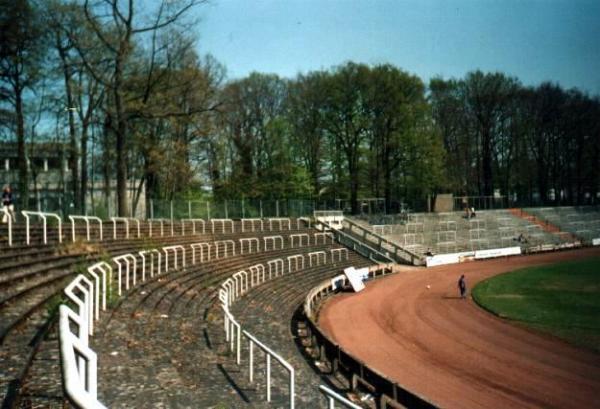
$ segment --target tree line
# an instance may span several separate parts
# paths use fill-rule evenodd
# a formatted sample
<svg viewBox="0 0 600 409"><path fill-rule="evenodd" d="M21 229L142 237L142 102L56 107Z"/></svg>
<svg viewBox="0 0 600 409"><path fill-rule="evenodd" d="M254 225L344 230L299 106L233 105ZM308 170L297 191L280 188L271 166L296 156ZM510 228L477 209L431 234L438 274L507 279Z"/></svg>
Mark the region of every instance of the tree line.
<svg viewBox="0 0 600 409"><path fill-rule="evenodd" d="M518 79L501 73L470 72L462 79L433 78L427 85L422 79L390 64L369 65L351 62L287 79L273 74L253 73L242 79L226 80L226 68L209 55L200 55L192 10L205 2L200 0L164 0L153 2L106 0L0 0L0 133L4 140L15 141L18 149L19 195L24 207L35 172L25 162L38 141L62 142L70 171L63 188L72 195L76 211L84 213L90 190L99 184L107 201L114 188L120 216L137 205L144 191L146 200L210 195L216 199L286 198L347 199L353 212L358 211L360 197L385 198L388 205L401 202L418 203L440 192L479 196L506 195L520 202L576 204L597 202L600 184L600 98L552 83L525 87Z"/></svg>

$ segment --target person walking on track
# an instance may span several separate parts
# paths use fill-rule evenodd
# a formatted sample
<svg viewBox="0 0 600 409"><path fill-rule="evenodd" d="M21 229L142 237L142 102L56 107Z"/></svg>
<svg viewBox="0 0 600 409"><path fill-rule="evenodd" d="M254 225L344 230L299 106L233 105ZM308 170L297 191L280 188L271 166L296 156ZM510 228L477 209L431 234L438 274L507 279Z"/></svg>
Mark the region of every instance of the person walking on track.
<svg viewBox="0 0 600 409"><path fill-rule="evenodd" d="M460 293L461 298L464 299L466 298L466 283L464 273L460 278L458 282L458 286Z"/></svg>

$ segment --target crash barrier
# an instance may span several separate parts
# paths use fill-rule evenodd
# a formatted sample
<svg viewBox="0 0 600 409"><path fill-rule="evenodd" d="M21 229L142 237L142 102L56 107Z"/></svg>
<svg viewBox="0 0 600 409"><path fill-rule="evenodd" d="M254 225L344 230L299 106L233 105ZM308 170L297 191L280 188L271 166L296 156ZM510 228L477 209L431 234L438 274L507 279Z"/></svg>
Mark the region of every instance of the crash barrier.
<svg viewBox="0 0 600 409"><path fill-rule="evenodd" d="M141 237L140 223L140 219L121 217L111 217L110 220L112 221L113 227L113 239L117 239L117 222L122 222L125 224L126 230L126 238L129 238L129 222L135 222L137 227L137 238Z"/></svg>
<svg viewBox="0 0 600 409"><path fill-rule="evenodd" d="M353 391L358 390L359 385L366 386L370 393L377 397L377 408L398 407L407 407L421 409L434 409L436 405L424 398L410 391L398 383L391 380L384 375L371 368L365 363L352 355L322 332L316 321L316 316L320 303L327 297L339 291L349 283L346 275L339 275L332 279L327 280L310 290L305 299L303 308L306 322L307 336L314 350L319 351L317 359L329 362L332 374L340 373L350 380L350 384ZM377 265L369 268L368 277L370 279L389 274L393 272L391 265ZM330 397L333 395L325 393Z"/></svg>
<svg viewBox="0 0 600 409"><path fill-rule="evenodd" d="M240 366L242 359L242 336L248 340L247 354L249 366L249 382L254 383L253 348L256 344L265 354L266 364L266 373L267 401L270 401L271 393L271 359L275 359L288 371L289 377L288 384L290 408L294 408L294 369L282 357L262 343L247 331L243 330L242 326L230 312L229 307L251 289L271 279L286 273L285 266L283 259L274 259L267 262L269 274L267 279L265 264L259 264L237 272L223 282L219 291L219 298L224 315L224 327L226 342L231 352L235 353L236 364ZM288 263L287 273L295 272L304 269L305 254L297 254L287 257ZM327 261L326 255L324 251L308 253L309 261L313 259Z"/></svg>
<svg viewBox="0 0 600 409"><path fill-rule="evenodd" d="M99 226L99 240L102 241L103 239L103 224L101 219L97 217L91 216L78 216L70 215L69 219L71 223L72 241L74 242L76 241L75 226L75 220L84 220L86 227L86 235L87 241L90 241L91 234L90 233L90 222L93 221L97 222Z"/></svg>
<svg viewBox="0 0 600 409"><path fill-rule="evenodd" d="M196 224L200 224L202 227L201 233L206 233L206 229L205 222L203 219L197 218L189 218L185 219L181 219L182 235L185 235L185 224L189 222L192 226L192 234L196 235Z"/></svg>
<svg viewBox="0 0 600 409"><path fill-rule="evenodd" d="M62 242L62 221L61 217L54 213L50 213L27 211L21 211L21 214L25 217L26 223L26 244L29 245L30 243L30 218L35 216L42 219L43 223L43 240L44 244L47 244L47 218L52 218L58 220L58 234L59 242L63 243Z"/></svg>
<svg viewBox="0 0 600 409"><path fill-rule="evenodd" d="M64 389L69 400L79 407L101 409L106 408L97 398L97 357L94 351L88 347L88 338L94 334L94 322L100 320L100 311L105 311L113 293L113 266L106 262L98 262L87 268L88 276L79 274L64 290L70 305L62 304L59 309L59 343L61 351L61 371ZM123 254L112 258L112 262L117 271L117 289L119 297L126 290L137 284L138 264L138 257L141 265L141 280L145 282L147 272L151 277L169 272L169 254L173 253L173 268L186 267L186 248L182 244L154 249L139 251L137 257L131 253ZM266 281L268 268L268 280L283 275L285 268L284 259L271 259L267 264L267 268L262 264L255 265L235 274L233 278L227 280L228 296L235 297L243 294L250 288ZM267 366L268 400L270 400L270 364L272 359L281 364L289 373L289 385L291 408L294 400L294 369L278 355L250 334L244 331L239 326L238 337L244 336L248 340L250 349L256 347L269 356ZM218 256L220 247L224 247L226 256L235 255L233 239L216 243L193 243L189 245L192 252L192 264L211 260L210 250L213 245ZM200 250L200 257L196 258L196 250ZM228 247L233 245L233 251L227 252ZM227 307L229 300L222 300Z"/></svg>
<svg viewBox="0 0 600 409"><path fill-rule="evenodd" d="M347 218L344 218L341 223L343 231L351 236L355 236L363 242L383 254L391 258L397 262L404 263L408 263L414 265L422 265L424 261L418 254L407 249L399 246L391 241L372 231L371 231ZM407 229L407 233L411 233L416 234L418 229L415 227L409 232ZM338 230L339 229L335 229L334 232Z"/></svg>
<svg viewBox="0 0 600 409"><path fill-rule="evenodd" d="M7 220L8 228L8 246L12 246L13 242L12 223L13 223L12 216L8 210L9 209L5 206L2 207L2 212L4 213L3 218L3 220Z"/></svg>
<svg viewBox="0 0 600 409"><path fill-rule="evenodd" d="M176 235L175 226L178 221L181 225L180 232L182 236L190 233L191 226L191 234L206 234L208 221L198 218L187 218L179 220L173 220L161 218L150 218L145 221L147 225L147 233L144 227L144 233L149 237L159 236L163 237L168 234L172 237ZM86 230L85 235L87 241L96 240L105 241L105 221L96 216L78 215L68 215L71 226L71 239L75 243L77 234L76 230L78 221L84 222ZM43 221L43 243L48 245L48 219L57 220L58 241L62 243L62 218L58 214L25 210L20 212L24 216L26 231L26 244L31 245L31 219L36 217ZM265 231L265 223L269 224L269 231L280 230L292 230L292 218L256 219L241 219L241 232ZM112 239L117 240L117 227L122 225L125 229L125 238L142 238L142 220L128 217L110 217L108 223L112 224ZM211 219L210 232L215 233L217 228L221 226L223 233L235 233L234 219ZM8 245L13 246L14 228L14 221L6 208L1 208L3 219L7 221L8 237ZM305 217L298 217L296 221L296 228L300 229L303 223L310 228L312 219ZM93 232L92 226L98 225L97 237ZM130 233L134 227L137 233ZM301 246L305 239L300 239Z"/></svg>

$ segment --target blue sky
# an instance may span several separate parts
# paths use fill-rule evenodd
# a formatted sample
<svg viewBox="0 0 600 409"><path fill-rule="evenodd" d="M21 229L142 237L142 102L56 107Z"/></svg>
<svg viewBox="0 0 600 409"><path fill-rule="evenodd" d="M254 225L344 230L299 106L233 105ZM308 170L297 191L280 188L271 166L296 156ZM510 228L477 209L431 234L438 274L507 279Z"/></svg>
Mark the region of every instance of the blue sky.
<svg viewBox="0 0 600 409"><path fill-rule="evenodd" d="M569 88L576 87L594 94L600 94L600 0L449 0L445 1L423 0L413 1L369 0L211 0L209 4L199 7L195 12L199 18L199 52L212 54L226 66L229 78L240 78L253 71L275 73L285 77L292 77L301 72L331 67L350 60L372 64L391 63L428 81L432 76L461 77L470 70L501 71L517 77L526 85L537 84L548 79Z"/></svg>

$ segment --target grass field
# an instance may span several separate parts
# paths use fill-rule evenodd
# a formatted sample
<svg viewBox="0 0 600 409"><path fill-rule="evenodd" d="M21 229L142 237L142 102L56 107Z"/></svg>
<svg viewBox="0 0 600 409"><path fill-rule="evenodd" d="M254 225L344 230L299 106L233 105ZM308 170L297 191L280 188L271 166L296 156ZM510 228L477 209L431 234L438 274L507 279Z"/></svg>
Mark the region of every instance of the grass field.
<svg viewBox="0 0 600 409"><path fill-rule="evenodd" d="M546 266L527 268L499 275L481 282L474 287L472 294L474 300L485 309L501 317L517 321L536 329L550 333L577 345L587 347L600 352L600 257Z"/></svg>

